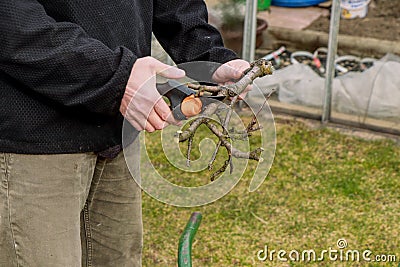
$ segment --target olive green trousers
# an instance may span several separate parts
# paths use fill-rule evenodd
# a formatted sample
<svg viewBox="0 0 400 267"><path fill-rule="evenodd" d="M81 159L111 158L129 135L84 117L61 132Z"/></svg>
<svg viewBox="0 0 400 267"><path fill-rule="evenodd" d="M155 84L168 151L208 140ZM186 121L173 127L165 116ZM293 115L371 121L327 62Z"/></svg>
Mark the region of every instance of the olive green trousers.
<svg viewBox="0 0 400 267"><path fill-rule="evenodd" d="M74 267L87 266L141 266L142 234L141 190L133 178L126 165L125 158L135 165L132 175L139 175L139 147L136 148L136 154L125 157L122 152L114 159L103 159L93 153L44 155L29 155L0 153L0 266L10 267L19 266L45 267L50 266ZM139 146L138 137L133 146Z"/></svg>

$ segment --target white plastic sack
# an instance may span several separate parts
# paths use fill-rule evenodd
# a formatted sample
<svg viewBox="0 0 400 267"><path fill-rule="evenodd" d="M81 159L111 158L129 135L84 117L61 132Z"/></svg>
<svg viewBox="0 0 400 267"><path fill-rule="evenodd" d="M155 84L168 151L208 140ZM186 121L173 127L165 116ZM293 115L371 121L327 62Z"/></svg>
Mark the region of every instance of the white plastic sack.
<svg viewBox="0 0 400 267"><path fill-rule="evenodd" d="M340 87L334 89L333 108L339 112L355 114L363 117L384 118L398 118L400 121L400 62L388 61L389 62L378 61L369 69L362 73L350 73L334 79L340 80Z"/></svg>
<svg viewBox="0 0 400 267"><path fill-rule="evenodd" d="M282 69L275 71L273 75L265 77L255 80L255 85L269 92L271 88L278 88L278 97L280 102L295 104L313 107L318 107L322 106L323 100L324 79L320 77L309 67L303 64L294 64Z"/></svg>
<svg viewBox="0 0 400 267"><path fill-rule="evenodd" d="M400 121L400 58L392 55L388 55L380 60L375 62L374 66L363 72L351 72L345 75L335 78L333 82L332 103L332 108L336 111L363 117L386 118L398 118ZM294 104L311 107L321 108L323 104L325 80L314 72L311 68L306 65L300 64L295 64L276 71L272 76L268 76L255 80L255 85L259 87L263 93L267 94L272 88L278 89L278 98L280 102ZM250 93L250 97L255 95Z"/></svg>

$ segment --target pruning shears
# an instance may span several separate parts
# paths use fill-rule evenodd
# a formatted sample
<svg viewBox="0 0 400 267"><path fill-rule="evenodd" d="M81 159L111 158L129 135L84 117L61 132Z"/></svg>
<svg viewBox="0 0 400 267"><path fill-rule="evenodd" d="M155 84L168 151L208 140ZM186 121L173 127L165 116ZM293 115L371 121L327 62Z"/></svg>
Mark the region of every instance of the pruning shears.
<svg viewBox="0 0 400 267"><path fill-rule="evenodd" d="M216 101L222 101L226 96L206 95L199 95L198 92L175 80L169 80L164 83L160 83L156 84L157 91L163 96L167 97L170 103L170 108L172 112L175 119L180 120L185 120L189 118L199 114L204 110L206 106Z"/></svg>

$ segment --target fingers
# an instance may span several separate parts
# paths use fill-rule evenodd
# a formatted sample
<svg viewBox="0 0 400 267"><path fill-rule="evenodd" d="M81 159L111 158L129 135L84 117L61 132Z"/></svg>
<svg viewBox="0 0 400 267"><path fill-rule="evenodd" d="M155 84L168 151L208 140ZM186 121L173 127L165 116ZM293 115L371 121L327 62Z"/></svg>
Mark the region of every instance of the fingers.
<svg viewBox="0 0 400 267"><path fill-rule="evenodd" d="M160 117L154 109L150 112L150 113L145 124L145 130L149 132L152 132L156 130L161 130L170 124L167 122Z"/></svg>
<svg viewBox="0 0 400 267"><path fill-rule="evenodd" d="M213 75L213 79L214 81L219 83L220 84L231 84L235 81L241 78L246 70L250 67L250 64L246 61L240 59L236 59L228 62L222 65L217 69ZM243 100L248 92L252 89L252 86L249 86L238 96L238 100Z"/></svg>
<svg viewBox="0 0 400 267"><path fill-rule="evenodd" d="M178 125L181 123L175 119L169 107L163 99L161 97L154 106L154 110L157 114L161 120L166 122L169 124Z"/></svg>
<svg viewBox="0 0 400 267"><path fill-rule="evenodd" d="M233 80L241 78L242 72L237 69L236 69L231 66L224 65L220 67L223 69L221 69L220 78L221 79L226 81L227 80Z"/></svg>
<svg viewBox="0 0 400 267"><path fill-rule="evenodd" d="M224 83L228 81L235 80L240 78L242 74L242 72L228 65L221 65L214 74L213 76L213 80L219 83Z"/></svg>
<svg viewBox="0 0 400 267"><path fill-rule="evenodd" d="M185 72L175 67L172 67L161 62L151 57L145 57L137 59L131 71L125 91L124 95L121 102L120 111L129 122L139 131L144 130L151 132L165 128L168 124L174 124L179 125L179 122L174 119L169 107L161 97L156 88L156 74L157 74L169 79L179 79L185 77Z"/></svg>
<svg viewBox="0 0 400 267"><path fill-rule="evenodd" d="M138 130L140 131L145 130L149 132L153 132L157 130L160 130L164 128L169 125L169 123L161 119L160 117L155 110L151 110L149 114L147 115L142 114L142 116L140 116L136 113L132 112L132 110L128 110L125 117L132 125L134 127Z"/></svg>
<svg viewBox="0 0 400 267"><path fill-rule="evenodd" d="M156 72L158 74L166 78L171 79L177 79L185 77L185 75L186 75L184 70L165 64L157 60L155 60L153 64L154 69Z"/></svg>
<svg viewBox="0 0 400 267"><path fill-rule="evenodd" d="M157 105L152 109L147 114L140 110L129 108L126 111L124 117L131 123L133 127L140 131L145 130L149 132L153 132L157 130L161 130L171 124L176 125L180 125L182 122L175 120L172 114L169 110L169 108L167 105L166 109ZM165 102L164 103L166 106Z"/></svg>
<svg viewBox="0 0 400 267"><path fill-rule="evenodd" d="M124 115L127 120L131 123L133 127L140 131L145 130L149 132L153 132L157 130L161 130L171 124L178 125L181 123L174 119L173 115L168 106L161 97L154 106L153 108L149 109L145 109L139 105L134 105L130 104ZM147 110L147 112L144 111Z"/></svg>
<svg viewBox="0 0 400 267"><path fill-rule="evenodd" d="M215 72L213 76L213 80L219 83L226 83L224 82L240 79L242 76L244 71L250 67L250 64L246 61L240 59L236 59L228 62L220 66Z"/></svg>

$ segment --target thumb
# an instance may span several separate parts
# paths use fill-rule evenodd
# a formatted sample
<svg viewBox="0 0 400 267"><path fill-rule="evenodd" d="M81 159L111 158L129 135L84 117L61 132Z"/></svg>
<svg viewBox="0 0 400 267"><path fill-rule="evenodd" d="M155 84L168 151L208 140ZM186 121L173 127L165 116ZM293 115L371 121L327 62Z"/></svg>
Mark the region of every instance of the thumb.
<svg viewBox="0 0 400 267"><path fill-rule="evenodd" d="M225 82L231 80L235 80L241 78L243 71L227 64L224 64L219 67L215 73L214 72L213 79L217 82Z"/></svg>
<svg viewBox="0 0 400 267"><path fill-rule="evenodd" d="M163 77L171 79L177 79L185 77L185 71L173 66L168 65L163 63L159 61L156 61L154 64L155 70L157 74Z"/></svg>
<svg viewBox="0 0 400 267"><path fill-rule="evenodd" d="M237 79L241 78L242 74L243 76L243 71L239 69L232 66L228 66L230 67L225 70L225 77L228 78L233 79Z"/></svg>

